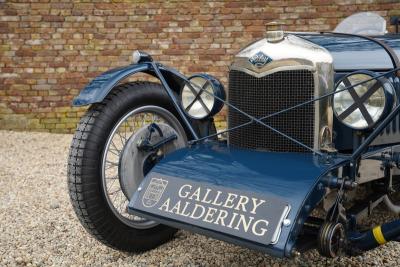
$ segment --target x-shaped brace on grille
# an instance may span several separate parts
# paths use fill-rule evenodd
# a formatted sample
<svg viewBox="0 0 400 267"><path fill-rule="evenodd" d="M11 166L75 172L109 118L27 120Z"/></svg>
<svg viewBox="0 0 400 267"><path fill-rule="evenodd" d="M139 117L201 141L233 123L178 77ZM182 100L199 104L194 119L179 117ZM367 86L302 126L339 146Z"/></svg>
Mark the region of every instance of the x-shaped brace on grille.
<svg viewBox="0 0 400 267"><path fill-rule="evenodd" d="M354 87L361 85L370 81L376 80L389 74L400 70L400 67L386 72L371 78L346 87L321 96L287 108L265 116L260 118L256 118L245 112L237 108L233 105L217 96L201 88L195 84L191 83L187 78L184 79L187 83L198 88L199 89L212 96L219 101L223 102L226 105L234 109L238 112L244 115L250 119L250 121L225 130L217 133L213 134L191 141L190 143L194 143L213 137L220 135L227 132L241 128L250 124L256 122L264 126L299 145L315 153L316 154L321 155L323 154L311 148L299 141L283 133L262 121L266 119L289 111L306 105L324 99L333 95L347 90L354 89ZM357 102L356 99L354 104L361 102L361 104L377 90L380 88L375 89L376 82ZM357 106L355 109L359 107Z"/></svg>
<svg viewBox="0 0 400 267"><path fill-rule="evenodd" d="M350 82L348 78L345 78L343 81L346 87L349 87L348 91L352 97L354 101L354 103L337 117L341 120L343 120L346 118L358 108L363 116L367 122L368 126L371 126L374 122L370 114L366 108L364 104L365 101L377 91L380 87L381 86L379 82L377 81L372 85L369 87L366 93L360 97L359 96Z"/></svg>
<svg viewBox="0 0 400 267"><path fill-rule="evenodd" d="M323 154L319 152L308 146L288 135L282 132L267 124L262 121L264 118L259 119L243 111L226 101L215 95L214 94L207 91L202 87L190 82L190 80L186 80L189 84L199 89L199 91L202 91L212 96L219 101L223 102L224 104L228 106L247 117L251 120L250 121L246 123L246 125L254 122L258 123L280 135L305 148L315 153L316 154L321 155ZM211 134L210 136L202 138L195 140L193 140L193 142L197 142L203 140L212 136ZM236 127L239 128L245 126L244 124L240 125ZM220 134L222 133L217 133Z"/></svg>

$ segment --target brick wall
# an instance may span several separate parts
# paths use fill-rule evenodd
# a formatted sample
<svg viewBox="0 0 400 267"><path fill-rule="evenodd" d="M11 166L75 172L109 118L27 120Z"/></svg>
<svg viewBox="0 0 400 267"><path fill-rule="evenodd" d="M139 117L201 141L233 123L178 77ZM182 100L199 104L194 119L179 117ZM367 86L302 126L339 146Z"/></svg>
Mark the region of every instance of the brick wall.
<svg viewBox="0 0 400 267"><path fill-rule="evenodd" d="M266 22L275 21L283 23L286 30L299 31L331 30L343 18L358 11L375 11L387 18L392 15L400 15L400 0L311 0L239 1L146 1L85 2L57 1L0 1L0 129L9 129L60 132L70 132L74 130L77 121L85 109L70 107L71 100L89 80L107 69L129 63L131 52L136 49L144 50L153 55L156 60L175 67L187 75L197 72L208 72L218 77L226 84L227 67L233 55L241 48L255 39L263 36ZM219 116L218 127L224 127L224 116Z"/></svg>

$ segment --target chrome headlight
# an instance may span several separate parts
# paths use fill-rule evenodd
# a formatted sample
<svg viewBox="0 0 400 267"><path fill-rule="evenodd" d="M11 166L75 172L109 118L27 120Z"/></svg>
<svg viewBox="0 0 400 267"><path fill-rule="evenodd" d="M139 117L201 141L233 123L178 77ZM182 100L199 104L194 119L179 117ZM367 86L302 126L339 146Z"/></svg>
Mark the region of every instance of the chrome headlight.
<svg viewBox="0 0 400 267"><path fill-rule="evenodd" d="M378 121L389 113L393 106L395 100L394 89L392 85L387 79L382 77L380 78L371 80L375 75L374 73L365 71L363 72L357 72L347 75L338 82L335 91L341 91L333 95L333 106L334 112L339 121L351 128L359 130L372 128ZM368 81L347 90L342 90L346 88L364 81Z"/></svg>
<svg viewBox="0 0 400 267"><path fill-rule="evenodd" d="M191 82L185 84L181 92L181 102L182 106L185 111L191 118L198 119L203 119L207 117L211 117L220 111L223 106L223 102L217 99L217 98L225 100L226 95L223 87L221 83L215 78L209 75L203 74L192 75L188 80Z"/></svg>

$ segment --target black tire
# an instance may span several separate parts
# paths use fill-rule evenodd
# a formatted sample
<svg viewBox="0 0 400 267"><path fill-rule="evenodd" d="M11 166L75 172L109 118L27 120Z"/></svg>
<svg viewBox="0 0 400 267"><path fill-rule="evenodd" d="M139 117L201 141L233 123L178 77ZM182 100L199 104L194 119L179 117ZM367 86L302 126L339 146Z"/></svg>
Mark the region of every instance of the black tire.
<svg viewBox="0 0 400 267"><path fill-rule="evenodd" d="M75 133L70 149L68 164L68 184L70 198L77 217L88 232L104 244L115 249L131 252L140 252L152 249L168 241L173 237L177 230L160 224L149 229L138 229L130 227L119 219L108 206L101 181L101 166L103 150L108 137L116 122L128 112L134 108L146 105L152 105L159 106L171 112L178 118L169 98L160 84L147 82L134 82L120 85L113 89L110 93L101 103L93 104L82 118Z"/></svg>

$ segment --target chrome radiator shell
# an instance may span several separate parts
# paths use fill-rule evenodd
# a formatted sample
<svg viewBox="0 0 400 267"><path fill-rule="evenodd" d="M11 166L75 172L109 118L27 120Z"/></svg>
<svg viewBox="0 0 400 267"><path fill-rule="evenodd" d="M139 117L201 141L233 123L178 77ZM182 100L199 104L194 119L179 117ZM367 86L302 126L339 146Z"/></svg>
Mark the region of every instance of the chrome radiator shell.
<svg viewBox="0 0 400 267"><path fill-rule="evenodd" d="M236 71L243 72L258 79L279 72L302 70L309 71L313 74L314 84L314 98L330 93L334 88L334 77L333 60L331 55L326 49L294 35L288 34L281 42L270 42L266 39L262 39L241 50L235 57L233 62L230 67L230 71ZM314 127L313 131L314 141L312 145L313 150L321 150L321 132L327 127L332 134L333 116L330 97L314 102ZM252 63L252 59L256 54L260 52L268 57L268 63L261 66ZM235 145L230 140L228 134L228 144ZM333 140L325 140L325 143L331 144ZM227 112L236 112L230 110ZM264 122L268 123L268 119ZM227 126L232 128L232 125ZM265 116L270 114L263 114Z"/></svg>

